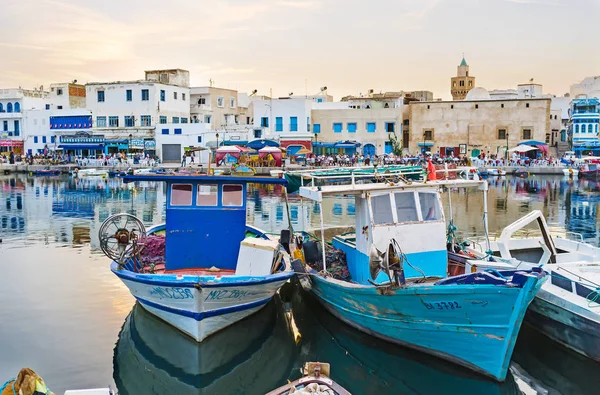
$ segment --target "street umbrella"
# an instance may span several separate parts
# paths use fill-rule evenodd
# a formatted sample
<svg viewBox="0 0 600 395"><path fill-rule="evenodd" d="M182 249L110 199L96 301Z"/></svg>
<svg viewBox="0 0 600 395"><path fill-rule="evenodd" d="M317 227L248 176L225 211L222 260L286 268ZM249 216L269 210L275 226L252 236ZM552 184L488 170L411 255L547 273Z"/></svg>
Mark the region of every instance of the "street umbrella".
<svg viewBox="0 0 600 395"><path fill-rule="evenodd" d="M534 150L537 150L538 148L531 146L522 144L518 146L509 150L509 152L515 152L522 153Z"/></svg>
<svg viewBox="0 0 600 395"><path fill-rule="evenodd" d="M295 155L302 155L311 154L312 152L305 147L304 147L295 153Z"/></svg>

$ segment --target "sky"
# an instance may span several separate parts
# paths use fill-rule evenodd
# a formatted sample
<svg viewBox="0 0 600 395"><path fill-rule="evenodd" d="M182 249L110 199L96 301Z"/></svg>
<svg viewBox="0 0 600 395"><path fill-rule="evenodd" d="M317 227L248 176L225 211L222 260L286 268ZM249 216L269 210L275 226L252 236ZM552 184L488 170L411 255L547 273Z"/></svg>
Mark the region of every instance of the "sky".
<svg viewBox="0 0 600 395"><path fill-rule="evenodd" d="M464 54L477 85L489 89L508 89L532 79L544 86L544 93L561 95L569 91L569 86L588 76L600 74L600 54L597 43L597 23L593 22L600 14L600 0L167 0L5 0L0 2L0 88L31 88L52 83L76 80L80 83L136 80L144 78L144 70L179 68L190 70L191 86L207 86L212 78L215 86L249 92L256 89L260 95L317 94L324 85L337 100L343 95L385 91L431 90L436 98L450 99L450 81Z"/></svg>

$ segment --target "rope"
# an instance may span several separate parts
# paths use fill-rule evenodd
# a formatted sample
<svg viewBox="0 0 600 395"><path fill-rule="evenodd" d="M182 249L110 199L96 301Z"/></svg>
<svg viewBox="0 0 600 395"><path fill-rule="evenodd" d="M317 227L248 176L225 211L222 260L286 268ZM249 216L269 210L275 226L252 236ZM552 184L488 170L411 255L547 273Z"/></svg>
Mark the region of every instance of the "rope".
<svg viewBox="0 0 600 395"><path fill-rule="evenodd" d="M594 303L598 305L600 304L597 301L600 296L600 287L599 287L595 289L595 291L590 292L586 297L587 302L588 300L588 307L591 308L593 303ZM593 294L595 294L593 298L591 300L590 297Z"/></svg>

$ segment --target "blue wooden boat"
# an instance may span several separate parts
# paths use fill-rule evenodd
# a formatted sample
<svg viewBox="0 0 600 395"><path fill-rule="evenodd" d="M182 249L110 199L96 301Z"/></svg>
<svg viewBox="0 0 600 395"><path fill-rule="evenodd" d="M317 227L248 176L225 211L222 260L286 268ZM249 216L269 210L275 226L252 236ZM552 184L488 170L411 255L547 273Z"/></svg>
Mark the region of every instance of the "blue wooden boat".
<svg viewBox="0 0 600 395"><path fill-rule="evenodd" d="M446 248L446 225L439 194L440 187L463 187L478 186L487 191L487 181L449 180L423 183L400 182L392 184L358 184L300 188L300 195L320 203L325 196L354 195L356 204L356 233L333 237L333 246L345 253L350 280L337 279L332 274L295 263L294 267L301 277L301 283L313 292L328 310L340 319L362 331L389 341L438 356L500 381L505 379L514 347L526 310L547 277L541 269L518 271L495 271L447 277L448 259ZM307 263L314 265L315 256L307 242L303 247ZM321 255L318 259L325 270L331 262L327 261L324 240Z"/></svg>
<svg viewBox="0 0 600 395"><path fill-rule="evenodd" d="M35 176L59 176L61 173L61 171L57 169L44 169L40 170L30 171L30 175Z"/></svg>
<svg viewBox="0 0 600 395"><path fill-rule="evenodd" d="M261 309L293 274L289 264L289 257L279 243L258 229L246 225L246 192L248 183L273 184L285 184L285 179L205 176L165 175L127 175L123 181L162 181L167 183L166 223L152 228L147 232L140 220L128 214L119 214L109 217L102 225L99 232L100 245L105 254L112 259L111 269L124 283L144 308L199 342L211 335Z"/></svg>

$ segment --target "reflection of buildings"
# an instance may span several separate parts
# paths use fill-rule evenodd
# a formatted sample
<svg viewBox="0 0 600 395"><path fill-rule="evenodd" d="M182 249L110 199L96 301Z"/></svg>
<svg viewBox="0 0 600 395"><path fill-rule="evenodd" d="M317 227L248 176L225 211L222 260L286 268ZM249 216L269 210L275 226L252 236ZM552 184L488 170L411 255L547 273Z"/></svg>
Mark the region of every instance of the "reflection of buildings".
<svg viewBox="0 0 600 395"><path fill-rule="evenodd" d="M25 188L25 184L20 180L12 178L13 179L0 179L0 235L24 233L26 230L26 214L23 205L23 199Z"/></svg>

